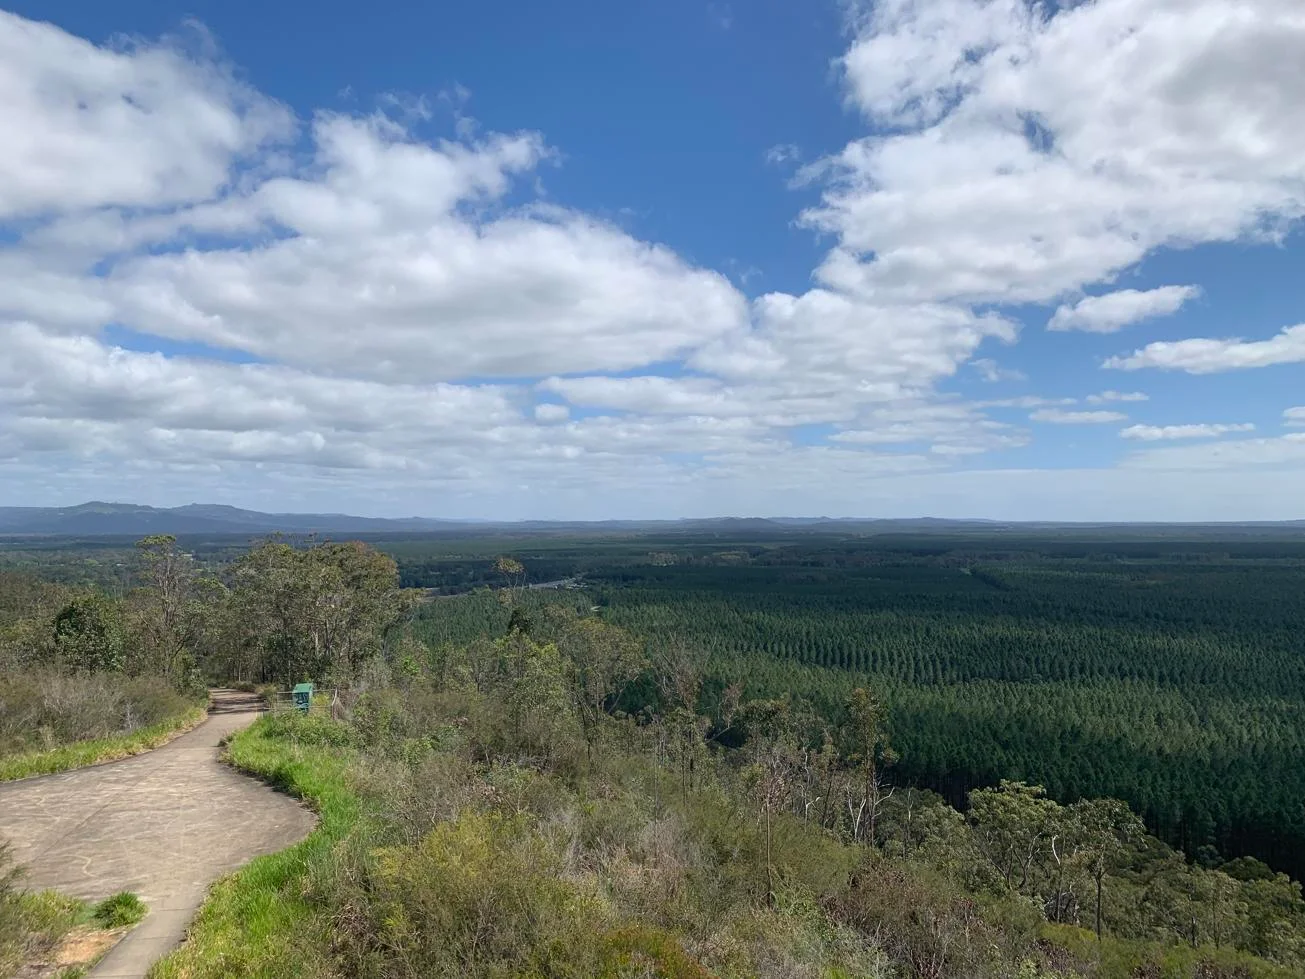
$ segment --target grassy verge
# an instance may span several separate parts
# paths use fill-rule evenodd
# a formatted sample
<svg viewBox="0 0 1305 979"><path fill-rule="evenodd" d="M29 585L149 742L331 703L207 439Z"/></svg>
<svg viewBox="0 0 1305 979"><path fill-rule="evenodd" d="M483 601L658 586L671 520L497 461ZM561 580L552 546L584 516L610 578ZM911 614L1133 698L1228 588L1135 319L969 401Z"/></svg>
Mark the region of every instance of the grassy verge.
<svg viewBox="0 0 1305 979"><path fill-rule="evenodd" d="M0 781L8 781L40 775L52 774L133 756L163 745L177 736L195 727L206 718L206 707L196 706L168 720L127 734L77 742L44 751L23 753L0 759Z"/></svg>
<svg viewBox="0 0 1305 979"><path fill-rule="evenodd" d="M120 939L122 934L146 915L145 905L134 894L123 892L96 904L69 897L47 889L37 892L6 892L0 899L0 979L18 975L54 975L59 979L71 979L82 976ZM69 964L59 969L56 963L57 957Z"/></svg>
<svg viewBox="0 0 1305 979"><path fill-rule="evenodd" d="M309 976L329 973L328 964L320 959L329 942L326 932L330 925L304 897L304 885L314 867L320 867L360 818L361 804L345 776L353 754L344 739L344 730L323 718L265 717L235 736L227 747L232 765L304 800L320 815L319 827L303 841L283 851L255 859L243 869L217 882L192 925L185 945L153 967L150 978L247 976L251 977Z"/></svg>

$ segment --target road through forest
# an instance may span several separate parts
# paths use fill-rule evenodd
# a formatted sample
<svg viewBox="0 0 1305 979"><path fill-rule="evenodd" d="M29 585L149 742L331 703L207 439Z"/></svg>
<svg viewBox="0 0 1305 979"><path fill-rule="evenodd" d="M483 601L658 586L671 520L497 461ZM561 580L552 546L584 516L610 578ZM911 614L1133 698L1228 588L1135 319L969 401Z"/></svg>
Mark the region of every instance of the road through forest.
<svg viewBox="0 0 1305 979"><path fill-rule="evenodd" d="M91 977L142 977L153 962L182 940L188 924L214 880L258 855L277 851L305 837L315 824L315 817L298 802L218 762L220 741L258 718L258 698L233 691L213 691L209 718L198 727L156 750L115 763L0 785L0 837L12 842L18 864L26 866L26 884L34 889L50 888L95 901L125 889L136 893L149 907L149 915L90 972Z"/></svg>

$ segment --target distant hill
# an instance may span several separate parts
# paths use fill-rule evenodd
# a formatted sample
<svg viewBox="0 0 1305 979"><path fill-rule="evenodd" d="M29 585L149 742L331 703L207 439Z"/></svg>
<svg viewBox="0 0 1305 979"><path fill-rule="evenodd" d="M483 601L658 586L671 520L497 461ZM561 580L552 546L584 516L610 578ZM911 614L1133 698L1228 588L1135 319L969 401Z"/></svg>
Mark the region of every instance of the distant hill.
<svg viewBox="0 0 1305 979"><path fill-rule="evenodd" d="M819 533L835 535L1001 535L1060 534L1091 538L1106 536L1130 538L1289 536L1305 533L1305 521L1207 524L1140 524L1021 522L928 518L728 517L661 520L553 521L462 521L420 517L376 518L339 514L267 513L218 504L192 504L171 508L96 501L69 507L0 507L0 536L137 537L151 534L260 536L273 533L338 535L347 534L408 534L492 531L508 535L577 533L581 534L628 533L716 534L722 537L789 536L795 533Z"/></svg>
<svg viewBox="0 0 1305 979"><path fill-rule="evenodd" d="M455 522L423 518L382 519L336 514L272 514L213 504L193 504L172 508L159 508L130 504L93 502L70 507L52 508L28 507L0 507L0 535L139 536L153 534L232 534L255 535L277 533L369 533L433 531L461 526Z"/></svg>

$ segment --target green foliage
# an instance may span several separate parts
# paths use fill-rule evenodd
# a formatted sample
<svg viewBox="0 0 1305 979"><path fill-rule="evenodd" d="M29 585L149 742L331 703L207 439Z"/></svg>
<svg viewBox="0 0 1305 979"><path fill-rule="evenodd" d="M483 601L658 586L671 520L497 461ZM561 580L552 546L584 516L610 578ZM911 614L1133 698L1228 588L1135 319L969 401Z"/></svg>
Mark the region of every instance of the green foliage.
<svg viewBox="0 0 1305 979"><path fill-rule="evenodd" d="M1279 845L1295 837L1305 703L1299 612L1260 601L1295 582L1293 565L1279 578L1267 558L1108 556L1101 553L973 554L973 548L875 551L862 544L696 543L677 554L664 546L583 568L597 595L538 594L523 587L529 550L493 569L508 542L480 543L477 559L506 589L425 603L411 629L393 560L362 545L263 543L218 577L197 576L173 540L142 545L144 587L118 606L129 648L121 670L198 659L210 672L243 681L323 679L339 689L328 713L266 717L230 742L232 763L310 801L323 816L317 832L285 853L257 860L216 887L184 947L155 970L158 976L896 976L992 979L1273 976L1305 972L1305 906L1298 884L1255 861L1223 862L1211 848L1189 865L1100 786L1136 801L1152 828L1187 846L1247 844L1281 866ZM108 617L77 614L61 635L93 638ZM1253 643L1238 631L1249 613L1264 613ZM48 647L81 648L47 628ZM29 642L20 618L3 641Z"/></svg>
<svg viewBox="0 0 1305 979"><path fill-rule="evenodd" d="M53 628L56 653L62 663L67 664L71 669L88 672L120 672L124 665L124 631L120 606L102 595L91 593L75 598L54 617Z"/></svg>
<svg viewBox="0 0 1305 979"><path fill-rule="evenodd" d="M226 639L225 652L216 653L211 667L237 680L274 680L287 686L305 679L325 680L330 673L342 680L381 650L388 629L405 615L406 601L397 590L398 576L394 560L360 543L326 543L303 549L278 541L268 541L236 560L229 573L231 586L221 603L221 633Z"/></svg>
<svg viewBox="0 0 1305 979"><path fill-rule="evenodd" d="M716 698L741 682L746 698L802 696L830 721L838 721L853 688L873 687L889 707L884 729L900 758L886 772L891 782L933 788L959 807L971 790L1009 778L1043 785L1054 799L1120 797L1142 816L1149 830L1192 855L1208 844L1229 855L1252 854L1301 878L1305 872L1305 626L1305 548L1298 538L1275 540L1158 529L1049 532L1039 539L983 530L966 536L850 536L866 529L831 527L829 533L767 531L732 540L709 534L459 539L447 542L391 542L405 582L448 590L493 581L493 557L507 547L541 579L583 574L588 593L525 593L532 621L553 601L586 610L598 604L603 619L645 638L655 659L671 646L688 645L705 655L700 706L721 725ZM414 629L435 650L505 633L510 612L483 592L422 605ZM622 706L631 713L659 699L645 680L629 686Z"/></svg>
<svg viewBox="0 0 1305 979"><path fill-rule="evenodd" d="M698 557L669 566L616 566L588 574L602 617L659 645L684 642L707 652L704 696L742 681L746 698L801 695L832 721L841 718L848 695L858 686L874 687L890 706L885 729L901 759L890 768L893 782L931 787L961 806L970 790L1010 778L1042 784L1053 798L1112 797L1126 800L1155 834L1191 853L1207 843L1228 854L1252 854L1300 876L1305 870L1305 686L1305 566L1299 558L1262 557L1248 545L1234 558L1234 546L1150 545L1146 554L1123 544L1084 545L1071 555L1051 541L1016 545L994 539L896 547L870 542L833 545L817 541L762 550L742 565L714 564Z"/></svg>
<svg viewBox="0 0 1305 979"><path fill-rule="evenodd" d="M148 908L137 895L130 892L119 892L95 904L91 912L93 918L102 928L118 928L133 925L142 920L148 912Z"/></svg>
<svg viewBox="0 0 1305 979"><path fill-rule="evenodd" d="M560 878L564 867L544 840L531 833L524 818L468 812L453 821L435 826L418 845L382 852L372 878L371 913L374 922L367 939L385 950L384 966L374 971L360 969L359 975L552 975L556 974L589 975L598 973L601 950L591 940L606 929L600 898Z"/></svg>
<svg viewBox="0 0 1305 979"><path fill-rule="evenodd" d="M40 958L56 946L83 916L83 903L51 891L29 892L22 889L21 873L14 865L9 845L0 839L0 977L7 979L27 963Z"/></svg>
<svg viewBox="0 0 1305 979"><path fill-rule="evenodd" d="M46 750L20 753L0 758L0 782L62 772L132 756L157 747L203 721L207 710L200 706L192 706L168 719L157 724L137 729L127 734L78 741Z"/></svg>
<svg viewBox="0 0 1305 979"><path fill-rule="evenodd" d="M1159 841L1145 836L1127 806L1106 799L1061 806L1038 787L1014 781L974 792L964 815L933 793L866 788L867 763L886 759L879 701L869 690L853 695L843 721L832 727L799 698L751 701L728 711L742 749L717 749L698 709L701 661L690 654L658 657L649 668L664 711L618 718L613 696L599 702L602 751L591 752L580 712L593 709L582 664L615 656L629 639L607 626L584 633L584 641L616 644L604 653L562 639L574 620L540 615L530 629L424 656L409 646L396 655L425 669L368 667L342 696L341 717L275 715L235 737L229 749L236 764L318 802L324 823L301 847L256 862L216 888L187 945L158 968L158 976L723 976L900 976L969 979L1122 979L1158 963L1162 974L1205 979L1245 965L1266 978L1304 966L1305 904L1289 883L1237 864L1246 880L1185 863ZM875 833L859 829L870 806L879 814ZM1081 925L1103 931L1084 948Z"/></svg>
<svg viewBox="0 0 1305 979"><path fill-rule="evenodd" d="M199 722L204 716L203 701L180 692L159 679L127 677L114 673L66 674L45 666L21 671L0 671L0 780L50 773L138 753Z"/></svg>

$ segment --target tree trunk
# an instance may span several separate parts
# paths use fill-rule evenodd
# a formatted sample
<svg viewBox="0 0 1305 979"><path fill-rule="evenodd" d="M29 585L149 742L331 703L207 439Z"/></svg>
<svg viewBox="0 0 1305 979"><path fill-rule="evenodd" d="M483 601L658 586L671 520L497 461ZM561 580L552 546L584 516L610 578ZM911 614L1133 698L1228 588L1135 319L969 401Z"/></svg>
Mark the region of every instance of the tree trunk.
<svg viewBox="0 0 1305 979"><path fill-rule="evenodd" d="M767 887L766 903L769 908L774 906L773 871L771 859L771 817L769 804L765 808L765 852Z"/></svg>
<svg viewBox="0 0 1305 979"><path fill-rule="evenodd" d="M1102 900L1103 874L1096 874L1096 894L1095 927L1096 935L1098 942L1102 939Z"/></svg>

